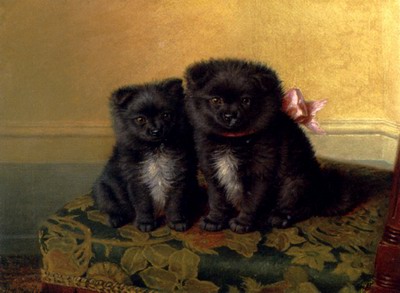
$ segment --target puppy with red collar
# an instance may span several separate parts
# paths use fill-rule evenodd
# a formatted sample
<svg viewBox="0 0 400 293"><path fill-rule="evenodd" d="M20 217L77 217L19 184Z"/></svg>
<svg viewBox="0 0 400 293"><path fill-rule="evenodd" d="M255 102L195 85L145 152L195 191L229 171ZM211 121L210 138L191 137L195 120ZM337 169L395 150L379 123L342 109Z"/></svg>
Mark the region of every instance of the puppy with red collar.
<svg viewBox="0 0 400 293"><path fill-rule="evenodd" d="M280 80L274 70L261 63L235 59L213 59L196 63L188 67L185 73L186 85L185 107L194 131L194 137L200 168L208 184L209 213L202 218L200 225L204 230L216 231L229 227L234 232L245 233L264 226L285 227L314 215L336 214L344 212L354 206L355 201L347 195L339 194L333 190L334 183L327 181L314 154L312 146L298 123L282 110L283 92Z"/></svg>

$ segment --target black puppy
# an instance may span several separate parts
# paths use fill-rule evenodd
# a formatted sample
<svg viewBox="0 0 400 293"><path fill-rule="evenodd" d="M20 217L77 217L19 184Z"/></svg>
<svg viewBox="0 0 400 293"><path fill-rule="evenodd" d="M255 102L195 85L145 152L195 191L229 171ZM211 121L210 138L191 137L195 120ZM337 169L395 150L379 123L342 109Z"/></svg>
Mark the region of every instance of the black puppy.
<svg viewBox="0 0 400 293"><path fill-rule="evenodd" d="M326 180L314 155L312 146L299 126L281 110L283 93L280 80L273 70L261 63L232 59L213 59L193 64L186 70L187 94L185 101L187 113L194 128L194 136L200 167L207 181L210 211L201 221L201 227L206 230L217 231L229 225L232 231L243 233L253 230L259 225L266 223L270 226L284 227L315 214L334 214L347 210L354 205L354 201L346 195L337 195L333 192L327 192Z"/></svg>
<svg viewBox="0 0 400 293"><path fill-rule="evenodd" d="M183 110L183 96L182 79L168 79L160 82L124 87L114 92L110 101L111 111L116 139L116 143L112 155L93 188L93 196L100 210L108 214L111 227L119 227L135 220L137 227L142 231L151 231L157 227L157 217L164 211L170 227L181 232L188 228L187 215L187 197L195 186L196 175L192 135Z"/></svg>

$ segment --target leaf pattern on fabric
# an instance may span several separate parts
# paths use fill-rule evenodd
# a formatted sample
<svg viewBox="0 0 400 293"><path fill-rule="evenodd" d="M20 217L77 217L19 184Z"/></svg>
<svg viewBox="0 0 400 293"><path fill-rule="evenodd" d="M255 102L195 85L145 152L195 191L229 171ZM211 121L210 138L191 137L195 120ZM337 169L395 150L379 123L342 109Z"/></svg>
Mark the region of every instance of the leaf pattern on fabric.
<svg viewBox="0 0 400 293"><path fill-rule="evenodd" d="M302 267L298 266L290 266L284 274L284 280L286 281L293 286L296 286L302 283L307 282L308 282L309 278L307 273Z"/></svg>
<svg viewBox="0 0 400 293"><path fill-rule="evenodd" d="M126 225L118 229L119 233L122 237L137 242L145 242L150 238L150 234L145 232L142 232L132 225Z"/></svg>
<svg viewBox="0 0 400 293"><path fill-rule="evenodd" d="M151 232L142 232L136 227L130 224L129 224L117 229L119 233L119 235L123 237L125 241L128 239L132 246L141 246L152 245L166 242L174 239L169 228L165 230L165 226Z"/></svg>
<svg viewBox="0 0 400 293"><path fill-rule="evenodd" d="M91 236L90 229L78 222L74 220L75 216L62 217L54 216L44 223L47 233L42 233L40 241L42 243L41 247L41 251L43 259L43 265L45 270L62 274L69 274L73 276L81 276L85 274L89 266L89 262L92 256L91 245Z"/></svg>
<svg viewBox="0 0 400 293"><path fill-rule="evenodd" d="M284 275L284 280L269 284L264 285L252 278L243 278L243 281L241 285L241 288L244 292L249 293L273 292L280 293L316 293L320 292L318 288L313 283L308 280L308 275L306 271L302 268L297 266L292 266L294 267L289 267L287 271ZM229 292L235 293L238 292L242 292L237 287L229 286Z"/></svg>
<svg viewBox="0 0 400 293"><path fill-rule="evenodd" d="M332 248L326 246L310 244L311 243L306 243L300 247L291 247L286 253L291 256L293 256L292 263L300 265L306 265L310 267L319 271L323 270L325 262L335 262L337 261L335 257L331 252Z"/></svg>
<svg viewBox="0 0 400 293"><path fill-rule="evenodd" d="M166 225L161 227L160 227L153 231L152 231L149 233L151 237L158 238L162 238L167 237L168 239L171 235L172 230Z"/></svg>
<svg viewBox="0 0 400 293"><path fill-rule="evenodd" d="M225 235L223 231L215 232L209 232L201 230L197 224L184 233L173 231L171 232L175 239L183 242L184 246L194 252L204 254L218 254L215 248L227 245L226 244L226 239Z"/></svg>
<svg viewBox="0 0 400 293"><path fill-rule="evenodd" d="M242 286L245 290L247 292L252 293L261 292L264 288L264 286L259 283L255 280L251 278L243 278L243 281Z"/></svg>
<svg viewBox="0 0 400 293"><path fill-rule="evenodd" d="M218 291L219 289L220 288L213 283L208 281L202 281L195 279L190 279L184 283L183 290L185 292L207 293L219 292Z"/></svg>
<svg viewBox="0 0 400 293"><path fill-rule="evenodd" d="M95 222L99 222L104 225L106 226L110 225L108 223L108 218L105 214L100 212L101 211L96 210L92 210L87 212L87 218L92 221Z"/></svg>
<svg viewBox="0 0 400 293"><path fill-rule="evenodd" d="M347 276L351 281L355 281L360 277L362 273L368 273L372 271L373 267L373 262L371 258L361 253L340 253L340 259L341 261L333 271L334 274L342 274Z"/></svg>
<svg viewBox="0 0 400 293"><path fill-rule="evenodd" d="M169 270L175 274L179 280L184 280L189 279L196 278L198 273L198 266L200 262L200 257L196 254L185 248L172 254L169 259Z"/></svg>
<svg viewBox="0 0 400 293"><path fill-rule="evenodd" d="M216 248L225 246L246 257L250 257L258 250L257 246L262 237L260 231L244 234L239 234L235 233L230 230L226 230L215 232L209 232L201 230L198 226L194 226L190 229L183 233L172 231L172 234L175 239L182 241L187 248L194 252L204 254L219 254L215 249Z"/></svg>
<svg viewBox="0 0 400 293"><path fill-rule="evenodd" d="M87 277L100 280L119 283L126 284L130 285L131 283L129 276L117 265L109 262L103 262L101 263L97 263L90 267L87 272Z"/></svg>
<svg viewBox="0 0 400 293"><path fill-rule="evenodd" d="M172 272L162 269L154 267L150 267L139 273L139 274L142 279L147 287L150 288L160 290L163 292L173 292L175 287L177 286L178 281L176 275Z"/></svg>
<svg viewBox="0 0 400 293"><path fill-rule="evenodd" d="M387 203L382 205L382 198L372 198L366 203L360 206L353 212L347 215L339 217L313 217L308 220L301 222L296 225L308 239L313 244L325 244L329 243L332 247L345 249L349 252L362 252L366 250L370 252L374 253L377 245L382 235L384 224L383 217L387 212Z"/></svg>
<svg viewBox="0 0 400 293"><path fill-rule="evenodd" d="M147 287L165 292L218 292L219 287L209 281L197 280L198 271L198 266L200 261L200 257L191 251L185 248L178 251L173 251L173 248L168 248L164 245L161 249L169 255L167 266L169 268L150 267L138 273ZM145 254L156 252L154 251L148 250ZM153 247L155 250L161 246Z"/></svg>
<svg viewBox="0 0 400 293"><path fill-rule="evenodd" d="M160 268L163 268L167 266L170 258L173 253L177 250L166 244L155 244L157 245L146 246L143 250L143 256L149 261L152 266Z"/></svg>
<svg viewBox="0 0 400 293"><path fill-rule="evenodd" d="M141 270L145 269L147 266L147 261L143 254L143 248L137 247L131 247L133 248L128 248L124 253L121 259L121 266L128 274L132 275Z"/></svg>
<svg viewBox="0 0 400 293"><path fill-rule="evenodd" d="M267 236L267 240L265 241L265 245L269 247L272 247L282 252L286 251L291 245L295 245L303 243L307 241L304 237L300 236L299 235L299 229L295 227L284 229L280 229L274 228Z"/></svg>
<svg viewBox="0 0 400 293"><path fill-rule="evenodd" d="M226 230L224 231L226 238L226 245L231 249L244 256L245 257L250 258L258 250L257 246L261 239L261 233L257 231L245 234L239 234L235 233L230 230Z"/></svg>
<svg viewBox="0 0 400 293"><path fill-rule="evenodd" d="M291 292L295 293L302 292L306 293L308 292L312 293L316 292L320 292L316 286L311 282L309 281L309 277L307 273L302 267L296 266L290 266L287 270L284 275L284 280L285 280L287 284L287 288L284 293Z"/></svg>
<svg viewBox="0 0 400 293"><path fill-rule="evenodd" d="M247 293L261 293L265 292L274 293L285 293L290 287L290 285L285 281L281 281L271 284L263 285L255 280L251 278L243 278L243 282L240 286L241 290L235 287L230 286L229 291L229 293L243 292L243 291Z"/></svg>

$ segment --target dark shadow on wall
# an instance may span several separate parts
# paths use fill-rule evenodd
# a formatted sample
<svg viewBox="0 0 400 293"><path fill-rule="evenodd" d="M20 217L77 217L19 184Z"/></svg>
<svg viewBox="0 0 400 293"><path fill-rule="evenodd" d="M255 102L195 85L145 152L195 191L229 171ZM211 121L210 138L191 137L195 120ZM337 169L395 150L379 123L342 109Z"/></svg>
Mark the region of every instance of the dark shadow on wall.
<svg viewBox="0 0 400 293"><path fill-rule="evenodd" d="M94 181L101 171L103 164L0 164L0 255L11 255L16 254L21 255L38 254L37 231L40 223L70 200L75 197L89 192Z"/></svg>

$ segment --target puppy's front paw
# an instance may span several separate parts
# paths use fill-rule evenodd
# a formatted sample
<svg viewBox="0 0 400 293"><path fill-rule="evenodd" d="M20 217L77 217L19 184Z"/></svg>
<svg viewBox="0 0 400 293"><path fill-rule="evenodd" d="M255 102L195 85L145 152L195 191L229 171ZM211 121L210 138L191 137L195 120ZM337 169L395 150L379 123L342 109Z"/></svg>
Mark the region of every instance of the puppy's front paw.
<svg viewBox="0 0 400 293"><path fill-rule="evenodd" d="M250 225L245 224L238 222L240 221L236 218L232 219L231 219L229 223L230 227L230 228L233 232L241 234L251 232L253 229L254 228Z"/></svg>
<svg viewBox="0 0 400 293"><path fill-rule="evenodd" d="M282 228L286 228L290 226L292 222L292 218L290 215L276 214L272 214L268 219L268 224L273 227Z"/></svg>
<svg viewBox="0 0 400 293"><path fill-rule="evenodd" d="M208 231L215 232L224 229L225 224L215 222L211 220L207 217L203 217L200 221L200 225L201 229Z"/></svg>
<svg viewBox="0 0 400 293"><path fill-rule="evenodd" d="M182 221L178 222L169 222L168 225L170 228L179 232L182 232L187 230L188 229L188 225L186 221Z"/></svg>
<svg viewBox="0 0 400 293"><path fill-rule="evenodd" d="M154 230L157 226L156 222L150 223L138 222L137 225L137 227L140 231L145 232L149 232Z"/></svg>

